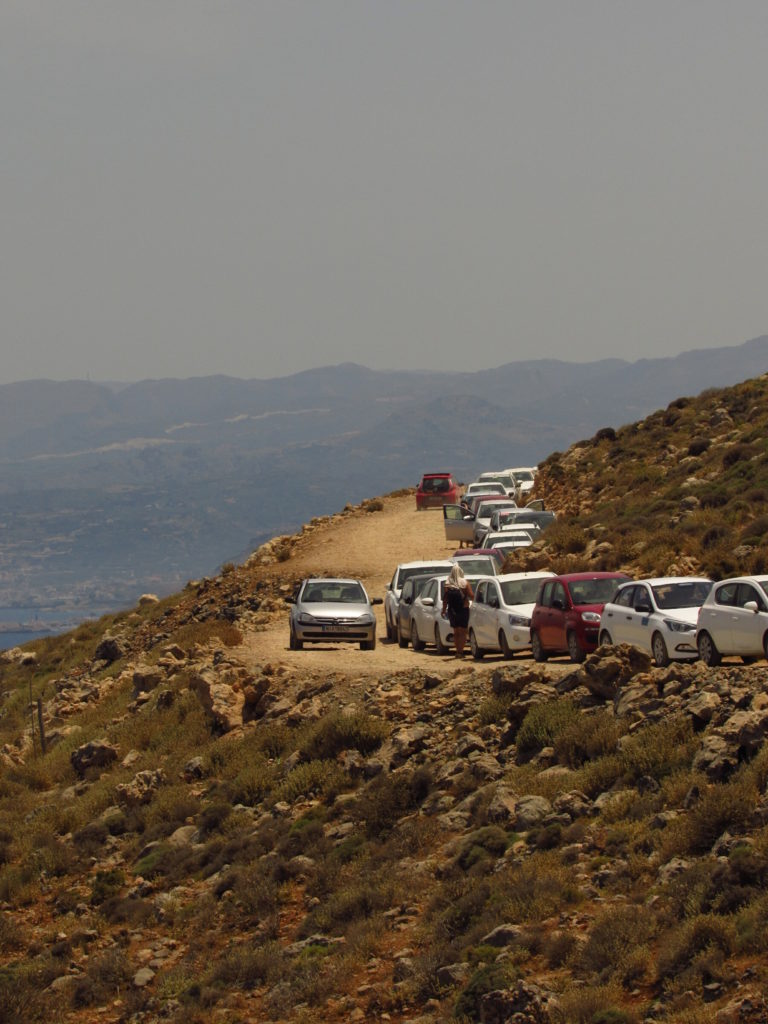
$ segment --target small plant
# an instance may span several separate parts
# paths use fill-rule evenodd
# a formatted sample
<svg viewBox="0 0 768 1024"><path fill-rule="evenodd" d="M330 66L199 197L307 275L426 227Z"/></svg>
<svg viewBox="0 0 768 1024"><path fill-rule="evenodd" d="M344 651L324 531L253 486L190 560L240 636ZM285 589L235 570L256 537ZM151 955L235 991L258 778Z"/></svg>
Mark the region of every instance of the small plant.
<svg viewBox="0 0 768 1024"><path fill-rule="evenodd" d="M518 760L522 763L544 747L552 746L560 734L579 717L580 713L575 704L569 699L564 699L536 705L528 711L520 726L516 738Z"/></svg>

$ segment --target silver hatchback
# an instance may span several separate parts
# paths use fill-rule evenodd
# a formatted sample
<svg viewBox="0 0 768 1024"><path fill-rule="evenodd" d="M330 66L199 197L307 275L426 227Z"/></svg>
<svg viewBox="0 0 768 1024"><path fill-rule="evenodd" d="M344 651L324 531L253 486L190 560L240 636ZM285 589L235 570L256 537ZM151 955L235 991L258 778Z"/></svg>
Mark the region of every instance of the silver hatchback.
<svg viewBox="0 0 768 1024"><path fill-rule="evenodd" d="M305 643L333 643L344 642L359 643L361 650L374 650L376 643L376 617L372 606L383 603L381 598L370 599L362 583L358 579L344 578L309 578L302 581L294 595L285 600L290 604L289 645L291 650L301 650Z"/></svg>

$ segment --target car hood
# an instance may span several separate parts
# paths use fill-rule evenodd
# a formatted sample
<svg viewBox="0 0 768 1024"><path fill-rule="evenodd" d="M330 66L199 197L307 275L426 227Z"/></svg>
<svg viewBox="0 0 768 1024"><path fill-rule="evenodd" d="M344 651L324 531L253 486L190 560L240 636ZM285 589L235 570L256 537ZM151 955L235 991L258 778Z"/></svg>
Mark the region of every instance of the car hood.
<svg viewBox="0 0 768 1024"><path fill-rule="evenodd" d="M504 605L500 610L505 613L524 616L531 618L533 610L535 606L535 602L528 604L524 604Z"/></svg>
<svg viewBox="0 0 768 1024"><path fill-rule="evenodd" d="M370 605L363 603L347 603L339 602L318 604L312 603L303 603L297 608L301 613L308 614L316 618L353 618L373 613L373 609Z"/></svg>
<svg viewBox="0 0 768 1024"><path fill-rule="evenodd" d="M670 619L686 623L693 626L697 624L698 619L699 607L674 608L661 611L658 612L659 616L665 619Z"/></svg>

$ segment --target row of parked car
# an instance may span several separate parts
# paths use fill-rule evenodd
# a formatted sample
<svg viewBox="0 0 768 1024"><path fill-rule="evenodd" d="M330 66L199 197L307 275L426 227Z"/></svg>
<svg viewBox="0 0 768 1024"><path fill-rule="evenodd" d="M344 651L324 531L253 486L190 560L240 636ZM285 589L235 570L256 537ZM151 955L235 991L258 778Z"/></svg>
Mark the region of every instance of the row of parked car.
<svg viewBox="0 0 768 1024"><path fill-rule="evenodd" d="M573 662L580 662L600 644L630 643L650 653L656 666L667 666L671 660L701 660L713 667L725 656L739 655L746 663L768 655L768 577L739 577L716 582L704 577L669 577L635 580L622 573L592 572L557 575L547 571L494 575L466 573L475 593L469 616L469 643L474 658L496 651L508 658L528 648L536 661L567 653ZM447 621L441 616L443 589L451 562L457 559L470 565L472 556L460 551L442 567L415 562L397 567L384 601L388 635L405 647L409 642L417 651L432 643L440 653L448 652L453 638Z"/></svg>

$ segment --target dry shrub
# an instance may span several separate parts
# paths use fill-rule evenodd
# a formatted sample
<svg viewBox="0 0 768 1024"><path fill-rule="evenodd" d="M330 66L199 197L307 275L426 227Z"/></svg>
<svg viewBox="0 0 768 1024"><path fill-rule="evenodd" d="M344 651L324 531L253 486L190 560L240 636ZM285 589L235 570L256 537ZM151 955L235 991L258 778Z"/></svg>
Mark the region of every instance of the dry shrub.
<svg viewBox="0 0 768 1024"><path fill-rule="evenodd" d="M306 759L333 759L344 750L355 749L365 755L377 750L390 731L385 721L362 712L347 714L334 712L319 720L311 726L300 747L302 757Z"/></svg>
<svg viewBox="0 0 768 1024"><path fill-rule="evenodd" d="M674 771L690 764L693 747L695 742L690 718L679 717L646 726L624 742L621 749L620 758L629 780L634 782L646 775L659 781Z"/></svg>
<svg viewBox="0 0 768 1024"><path fill-rule="evenodd" d="M753 780L746 774L731 782L719 785L714 785L704 792L690 813L688 820L689 852L702 853L710 850L715 841L726 831L737 831L749 821L756 803L757 795Z"/></svg>
<svg viewBox="0 0 768 1024"><path fill-rule="evenodd" d="M638 1019L632 1011L621 1009L623 998L622 990L615 982L609 984L586 988L575 988L566 989L559 998L559 1008L556 1019L563 1024L636 1024Z"/></svg>
<svg viewBox="0 0 768 1024"><path fill-rule="evenodd" d="M517 754L519 762L529 760L531 756L545 747L552 746L565 729L579 718L581 712L571 699L562 699L536 705L529 710L522 722L516 736Z"/></svg>
<svg viewBox="0 0 768 1024"><path fill-rule="evenodd" d="M700 915L683 923L660 939L657 957L657 980L663 984L671 979L690 987L695 980L708 972L714 974L722 960L734 951L737 941L737 933L733 920L715 915Z"/></svg>
<svg viewBox="0 0 768 1024"><path fill-rule="evenodd" d="M182 648L189 649L197 645L204 646L217 642L226 647L235 647L240 645L243 640L242 632L233 624L223 619L208 619L201 622L191 622L179 628L169 638L169 642L177 643Z"/></svg>
<svg viewBox="0 0 768 1024"><path fill-rule="evenodd" d="M323 797L332 792L342 789L347 782L346 774L340 766L327 761L314 760L297 766L291 771L277 788L274 795L276 801L285 801L292 803L298 799L312 796Z"/></svg>
<svg viewBox="0 0 768 1024"><path fill-rule="evenodd" d="M548 551L555 555L578 554L583 553L587 545L587 536L583 529L578 526L557 519L547 529L545 538Z"/></svg>
<svg viewBox="0 0 768 1024"><path fill-rule="evenodd" d="M617 906L597 917L577 962L578 970L589 977L596 977L599 982L606 982L617 975L622 976L630 957L646 944L653 934L655 925L653 918L645 908L634 906Z"/></svg>
<svg viewBox="0 0 768 1024"><path fill-rule="evenodd" d="M600 709L597 713L590 715L582 714L567 724L553 742L558 762L573 768L579 767L586 762L593 761L615 751L622 729L615 717Z"/></svg>

